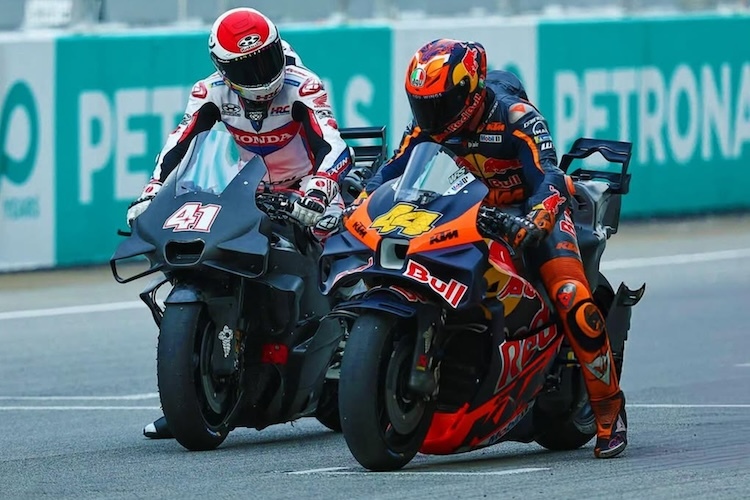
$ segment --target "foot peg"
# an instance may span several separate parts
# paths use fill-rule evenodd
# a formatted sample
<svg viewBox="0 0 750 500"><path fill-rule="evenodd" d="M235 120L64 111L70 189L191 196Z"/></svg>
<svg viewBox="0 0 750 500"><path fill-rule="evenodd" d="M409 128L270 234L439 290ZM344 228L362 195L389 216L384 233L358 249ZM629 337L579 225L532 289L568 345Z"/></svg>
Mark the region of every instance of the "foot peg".
<svg viewBox="0 0 750 500"><path fill-rule="evenodd" d="M614 298L613 302L606 319L607 330L612 350L616 357L621 357L624 349L624 345L627 338L630 325L632 307L640 301L645 292L645 283L639 288L635 290L631 290L623 283L621 283Z"/></svg>
<svg viewBox="0 0 750 500"><path fill-rule="evenodd" d="M641 299L645 292L646 284L644 283L640 288L633 290L630 289L622 282L619 287L616 296L617 300L616 304L627 307L634 307Z"/></svg>

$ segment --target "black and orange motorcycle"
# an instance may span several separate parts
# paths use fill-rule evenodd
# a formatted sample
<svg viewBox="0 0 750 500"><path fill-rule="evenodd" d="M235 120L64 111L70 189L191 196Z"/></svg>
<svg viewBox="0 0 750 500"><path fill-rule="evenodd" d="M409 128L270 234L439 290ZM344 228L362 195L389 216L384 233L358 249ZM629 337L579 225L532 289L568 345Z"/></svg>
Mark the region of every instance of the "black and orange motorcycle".
<svg viewBox="0 0 750 500"><path fill-rule="evenodd" d="M415 147L403 175L381 186L347 219L346 230L328 240L319 260L323 292L328 294L361 281L367 287L364 293L335 307L331 314L351 322L340 373L339 408L343 432L349 449L360 464L371 470L393 470L403 467L419 452L426 454L455 454L489 446L503 441L536 442L551 450L577 449L593 438L596 428L578 362L566 340L551 301L547 297L537 271L525 267L523 255L516 255L500 238L478 232L477 221L488 188L457 162L454 154L436 143L424 143ZM560 163L566 172L572 161L599 151L608 161L622 166L618 172L579 169L570 174L576 186L572 213L584 266L598 305L606 315L608 332L619 374L632 307L639 301L645 289L632 290L622 283L616 293L598 268L608 237L618 230L621 196L628 192L631 143L580 138ZM494 209L494 217L514 216Z"/></svg>

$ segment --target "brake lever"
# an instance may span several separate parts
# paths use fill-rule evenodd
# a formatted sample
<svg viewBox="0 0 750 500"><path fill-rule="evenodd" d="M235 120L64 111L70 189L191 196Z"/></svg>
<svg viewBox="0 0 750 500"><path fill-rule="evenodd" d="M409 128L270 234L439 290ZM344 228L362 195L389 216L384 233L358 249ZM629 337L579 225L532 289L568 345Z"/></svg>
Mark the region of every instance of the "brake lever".
<svg viewBox="0 0 750 500"><path fill-rule="evenodd" d="M479 209L477 225L481 232L484 232L486 236L492 239L496 239L501 236L499 232L500 226L501 228L500 220L507 218L507 214L498 210L496 207L491 207L482 205Z"/></svg>
<svg viewBox="0 0 750 500"><path fill-rule="evenodd" d="M293 198L297 197L291 193L280 193L264 192L256 195L257 203L264 205L261 209L273 220L277 222L282 222L291 221L299 223L299 221L291 215L294 203Z"/></svg>

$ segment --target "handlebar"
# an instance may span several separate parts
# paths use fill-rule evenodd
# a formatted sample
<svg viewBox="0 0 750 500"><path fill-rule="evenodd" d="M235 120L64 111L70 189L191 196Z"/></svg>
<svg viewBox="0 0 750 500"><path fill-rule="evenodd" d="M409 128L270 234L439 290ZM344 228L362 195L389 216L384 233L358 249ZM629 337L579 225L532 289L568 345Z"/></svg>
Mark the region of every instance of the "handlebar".
<svg viewBox="0 0 750 500"><path fill-rule="evenodd" d="M539 235L539 239L524 239L520 247L516 247L508 241L509 231L512 233L516 230L513 228L523 227L531 224L526 217L512 214L503 211L497 207L487 206L480 206L477 222L477 228L480 234L484 237L505 245L509 250L512 256L514 257L527 246L536 246L543 237Z"/></svg>
<svg viewBox="0 0 750 500"><path fill-rule="evenodd" d="M482 205L479 209L477 224L478 229L481 235L495 241L502 241L505 235L503 228L507 226L507 221L517 217L502 211L497 207Z"/></svg>
<svg viewBox="0 0 750 500"><path fill-rule="evenodd" d="M276 222L297 221L291 215L294 203L301 198L301 195L294 191L287 190L283 191L261 192L256 194L256 203L259 209L267 214L272 221Z"/></svg>

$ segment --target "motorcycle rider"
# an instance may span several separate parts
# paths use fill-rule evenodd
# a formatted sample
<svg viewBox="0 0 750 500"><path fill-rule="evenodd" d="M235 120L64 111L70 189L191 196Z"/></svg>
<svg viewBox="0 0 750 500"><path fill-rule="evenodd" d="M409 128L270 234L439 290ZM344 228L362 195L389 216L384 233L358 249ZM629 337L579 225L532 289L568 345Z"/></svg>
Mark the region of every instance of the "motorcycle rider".
<svg viewBox="0 0 750 500"><path fill-rule="evenodd" d="M569 208L572 185L557 165L556 153L545 119L529 100L519 78L506 71L487 72L486 52L482 44L440 38L421 47L410 61L406 75L405 87L414 119L406 131L394 156L384 164L368 183L360 201L384 182L400 176L415 145L426 140L441 143L458 155L463 165L490 188L485 203L492 206L521 206L526 214L502 221L477 220L480 228L500 225L505 240L517 250L527 249L527 256L539 267L543 283L561 318L565 335L581 365L585 383L597 424L597 438L594 451L597 458L609 458L620 454L627 446L625 399L620 389L603 316L593 299L584 271Z"/></svg>
<svg viewBox="0 0 750 500"><path fill-rule="evenodd" d="M209 55L217 71L193 86L183 119L169 136L157 160L154 172L139 198L130 205L127 212L128 225L145 211L167 177L186 154L192 138L221 121L234 138L243 161L259 154L264 159L269 172L267 181L272 185L287 188L301 188L302 196L293 206L291 215L312 230L312 234L322 240L337 228L344 205L340 192L340 184L353 164L348 146L341 137L324 87L319 77L301 64L299 57L281 37L275 24L259 11L249 8L235 8L219 16L213 25L208 41ZM144 435L153 438L172 437L162 417L144 428Z"/></svg>

